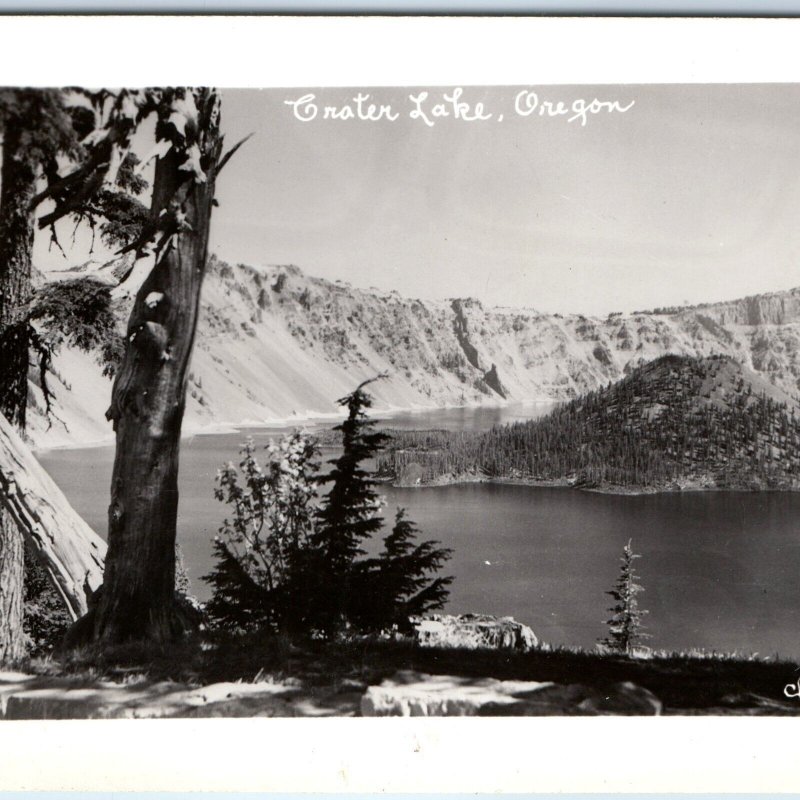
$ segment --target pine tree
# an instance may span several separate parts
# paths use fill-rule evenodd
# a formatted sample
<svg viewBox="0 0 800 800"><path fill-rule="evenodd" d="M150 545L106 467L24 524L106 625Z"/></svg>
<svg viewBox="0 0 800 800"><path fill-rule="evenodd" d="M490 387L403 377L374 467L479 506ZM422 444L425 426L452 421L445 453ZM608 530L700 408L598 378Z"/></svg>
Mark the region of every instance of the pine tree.
<svg viewBox="0 0 800 800"><path fill-rule="evenodd" d="M333 429L342 433L342 454L329 462L332 466L330 472L319 479L320 484L332 484L318 511L312 543L317 564L304 572L317 573L317 589L310 586L312 605L307 612L322 632L329 635L349 620L351 607L359 604L353 566L356 559L366 554L360 545L383 527L379 512L381 501L375 487L377 482L363 464L375 456L389 437L383 433L373 431L374 423L365 413L372 405L372 398L363 388L378 378L374 378L360 384L352 393L338 400L338 404L347 408L348 415L344 422Z"/></svg>
<svg viewBox="0 0 800 800"><path fill-rule="evenodd" d="M623 550L619 576L613 588L607 592L616 602L609 610L613 615L606 622L609 628L609 635L599 642L611 652L630 655L639 641L644 638L649 638L649 634L643 633L642 617L649 612L638 608L638 595L644 591L635 572L634 560L642 556L633 553L631 539Z"/></svg>
<svg viewBox="0 0 800 800"><path fill-rule="evenodd" d="M397 508L393 529L384 539L384 548L378 557L364 564L366 591L362 594L366 602L357 620L364 629L380 630L394 626L401 628L409 626L409 617L443 608L449 594L448 586L453 582L453 577L429 577L438 572L452 553L451 549L438 547L438 542L430 540L415 544L418 529L414 522L407 518L405 509Z"/></svg>
<svg viewBox="0 0 800 800"><path fill-rule="evenodd" d="M219 628L234 632L249 631L274 627L274 618L270 611L270 592L253 575L248 569L247 558L235 550L231 543L218 536L213 543L215 563L213 571L202 578L212 586L212 596L205 606L205 611L210 621Z"/></svg>

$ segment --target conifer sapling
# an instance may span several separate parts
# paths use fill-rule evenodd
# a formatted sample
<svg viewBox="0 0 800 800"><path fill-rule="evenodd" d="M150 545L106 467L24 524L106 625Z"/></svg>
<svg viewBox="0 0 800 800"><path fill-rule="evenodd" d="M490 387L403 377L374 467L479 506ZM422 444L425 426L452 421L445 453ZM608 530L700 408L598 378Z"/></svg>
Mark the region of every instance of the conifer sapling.
<svg viewBox="0 0 800 800"><path fill-rule="evenodd" d="M613 615L605 622L609 629L609 634L599 642L610 652L631 655L640 641L645 638L649 638L649 634L643 632L642 617L649 612L638 608L638 595L644 591L635 572L633 561L641 556L633 552L631 539L623 550L619 576L613 588L607 592L616 602L609 610Z"/></svg>

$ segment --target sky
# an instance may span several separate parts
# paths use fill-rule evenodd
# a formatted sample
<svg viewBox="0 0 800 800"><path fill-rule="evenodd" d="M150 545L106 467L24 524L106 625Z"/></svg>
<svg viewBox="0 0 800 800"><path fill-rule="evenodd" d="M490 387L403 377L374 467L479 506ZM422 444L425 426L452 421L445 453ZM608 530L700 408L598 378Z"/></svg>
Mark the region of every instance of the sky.
<svg viewBox="0 0 800 800"><path fill-rule="evenodd" d="M254 264L294 264L313 275L427 299L473 296L487 304L599 315L679 304L722 300L800 286L800 85L754 85L462 87L468 114L489 119L453 118L451 102L442 99L453 87L251 90L223 91L223 124L229 144L253 133L219 177L210 248L224 260ZM358 93L370 96L363 104L391 105L392 120L324 119L324 107L352 107ZM47 269L66 265L59 253L47 251L47 235L41 235L36 245L37 263ZM595 99L618 104L582 118L575 103ZM79 236L68 257L71 264L87 258L85 237ZM311 121L309 104L288 104L313 93L318 115ZM432 117L433 107L440 102L450 117ZM429 93L418 105L408 96ZM418 107L426 116L409 114Z"/></svg>

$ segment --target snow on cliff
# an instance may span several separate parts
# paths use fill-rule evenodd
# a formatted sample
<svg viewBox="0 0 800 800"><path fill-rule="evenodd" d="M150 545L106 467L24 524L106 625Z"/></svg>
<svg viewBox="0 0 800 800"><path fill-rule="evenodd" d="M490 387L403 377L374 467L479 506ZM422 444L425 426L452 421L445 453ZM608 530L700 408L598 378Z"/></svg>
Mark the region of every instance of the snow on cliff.
<svg viewBox="0 0 800 800"><path fill-rule="evenodd" d="M390 378L371 387L378 409L566 399L618 379L635 366L667 353L703 356L718 353L729 355L796 397L800 368L800 289L718 304L603 318L539 313L529 309L486 308L477 300L422 301L312 277L293 266L256 267L227 264L212 257L202 295L202 309L188 389L185 432L336 413L335 401L363 380L385 371ZM46 447L93 442L111 438L111 430L103 415L109 403L111 384L93 357L67 348L55 358L52 381L57 419L48 427L42 415L39 389L34 386L28 433L36 445ZM139 281L135 273L116 293L122 329Z"/></svg>

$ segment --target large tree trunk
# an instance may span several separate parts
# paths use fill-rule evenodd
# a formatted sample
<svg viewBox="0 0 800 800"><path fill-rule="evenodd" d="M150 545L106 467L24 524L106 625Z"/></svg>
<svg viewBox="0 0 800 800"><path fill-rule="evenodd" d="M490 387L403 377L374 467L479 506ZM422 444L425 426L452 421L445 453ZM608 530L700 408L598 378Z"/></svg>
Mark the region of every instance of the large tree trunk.
<svg viewBox="0 0 800 800"><path fill-rule="evenodd" d="M0 174L0 412L14 425L21 429L25 427L29 357L29 330L24 307L32 297L32 254L34 235L34 215L31 205L36 186L36 171L21 140L21 126L14 120L8 120L3 131L2 166Z"/></svg>
<svg viewBox="0 0 800 800"><path fill-rule="evenodd" d="M156 164L151 213L153 237L158 239L155 265L138 292L128 325L125 357L116 377L109 414L117 433L109 512L109 545L104 580L96 608L76 628L71 638L73 644L87 637L107 643L137 640L170 641L183 633L190 625L175 603L175 551L180 433L185 403L187 370L193 345L206 262L210 218L222 142L219 133L219 98L213 90L178 90L164 95L156 128L157 138L172 141L171 149ZM176 113L186 113L183 129L171 122Z"/></svg>
<svg viewBox="0 0 800 800"><path fill-rule="evenodd" d="M24 556L23 539L12 518L5 510L0 510L0 665L13 663L24 656L26 649L23 628Z"/></svg>
<svg viewBox="0 0 800 800"><path fill-rule="evenodd" d="M101 585L106 544L73 509L64 495L6 419L0 415L0 493L5 513L9 515L15 531L20 531L50 577L73 619L86 614L93 594ZM0 613L4 613L5 598L0 590ZM23 540L20 535L18 548L21 554Z"/></svg>
<svg viewBox="0 0 800 800"><path fill-rule="evenodd" d="M0 171L0 412L14 425L24 429L27 397L29 327L20 310L30 300L34 219L30 205L35 192L36 174L23 140L23 129L18 119L8 119L3 130L2 167ZM0 516L0 663L13 661L24 655L23 610L24 551L22 535L9 515L3 512Z"/></svg>

